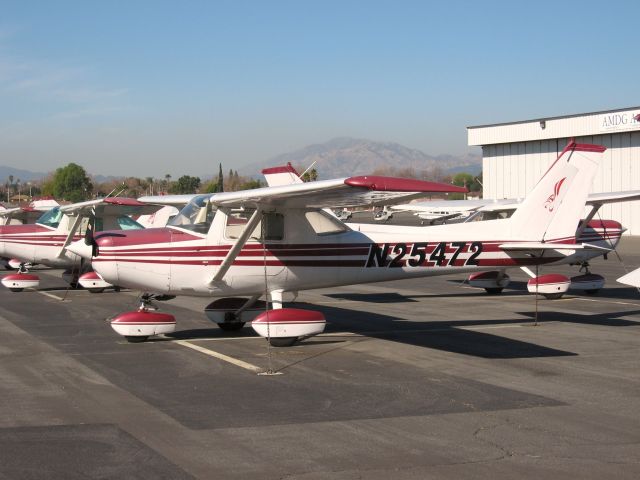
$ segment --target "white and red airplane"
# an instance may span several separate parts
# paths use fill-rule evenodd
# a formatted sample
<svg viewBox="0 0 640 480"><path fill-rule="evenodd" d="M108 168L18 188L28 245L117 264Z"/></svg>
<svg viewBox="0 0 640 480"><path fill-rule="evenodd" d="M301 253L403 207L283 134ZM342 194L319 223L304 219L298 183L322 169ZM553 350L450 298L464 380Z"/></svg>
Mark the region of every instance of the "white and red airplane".
<svg viewBox="0 0 640 480"><path fill-rule="evenodd" d="M110 285L93 272L88 270L88 265L81 265L81 258L66 248L74 241L81 239L88 228L94 231L119 229L123 230L144 228L127 215L133 213L151 213L161 206L145 204L131 198L108 197L105 198L51 208L39 217L35 224L0 226L0 256L10 258L10 264L18 269L17 273L3 276L1 282L4 286L15 292L21 291L25 288L35 288L39 286L39 277L27 271L31 265L39 264L51 267L68 269L62 277L70 283L77 282L92 292L100 292Z"/></svg>
<svg viewBox="0 0 640 480"><path fill-rule="evenodd" d="M576 241L575 228L582 214L590 187L605 147L570 142L511 218L504 220L427 227L412 227L377 224L370 232L346 225L322 209L398 203L435 191L459 191L452 186L412 180L377 177L359 177L275 186L245 191L195 196L167 228L122 232L103 232L95 234L90 245L83 241L72 244L69 249L92 261L94 268L107 282L156 294L218 297L207 309L208 317L226 330L241 328L250 319L255 330L275 344L291 344L298 338L317 333L325 327L322 313L281 307L284 293L317 288L456 273L493 270L511 266L539 265L561 260L569 252L600 248ZM119 315L110 322L113 328L131 341L141 341L154 334L172 332L175 328L175 317L151 310L149 301L154 295L144 294L140 310ZM273 309L267 310L257 301L264 296Z"/></svg>

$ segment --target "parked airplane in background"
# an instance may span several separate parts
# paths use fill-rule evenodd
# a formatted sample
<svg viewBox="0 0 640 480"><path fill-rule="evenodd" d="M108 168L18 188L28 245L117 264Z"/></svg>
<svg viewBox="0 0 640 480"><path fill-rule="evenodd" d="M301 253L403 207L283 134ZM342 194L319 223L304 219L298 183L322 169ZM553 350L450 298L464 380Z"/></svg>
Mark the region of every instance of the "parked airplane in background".
<svg viewBox="0 0 640 480"><path fill-rule="evenodd" d="M482 200L435 200L437 201L419 202L390 206L390 210L397 212L409 212L420 218L423 224L433 225L447 222L448 220L466 218L480 208L488 205L490 201ZM508 203L512 203L512 201L500 201L501 204Z"/></svg>
<svg viewBox="0 0 640 480"><path fill-rule="evenodd" d="M41 199L34 200L27 205L28 206L5 208L4 206L0 206L0 226L4 225L27 224L33 223L45 212L58 205L58 202L51 198L43 198Z"/></svg>
<svg viewBox="0 0 640 480"><path fill-rule="evenodd" d="M152 213L161 206L145 204L133 199L116 197L105 198L51 208L39 217L34 225L10 225L0 226L0 256L11 258L13 264L18 263L18 273L4 276L0 282L12 291L21 291L25 288L35 288L39 286L39 278L35 275L27 272L31 265L40 264L51 267L68 269L62 276L72 284L76 282L93 292L98 292L110 285L93 272L88 271L88 265L81 265L81 259L67 248L73 241L81 239L86 230L100 231L105 229L114 230L142 229L143 227L128 216L128 214Z"/></svg>
<svg viewBox="0 0 640 480"><path fill-rule="evenodd" d="M570 142L511 218L503 220L425 227L377 225L374 231L359 231L339 221L322 209L399 203L432 192L461 192L459 187L413 180L366 176L269 187L245 191L195 196L167 228L122 232L105 231L70 246L70 250L92 261L94 269L108 282L157 294L219 297L207 309L208 316L226 330L241 328L250 319L256 331L277 345L290 344L298 338L317 333L323 329L325 321L322 313L281 307L285 292L371 282L550 263L566 257L567 253L598 248L586 243L577 243L575 227L581 217L592 181L605 148L600 146ZM110 322L113 328L131 341L143 340L151 335L175 330L175 317L150 310L151 294L144 294L140 310L119 315ZM256 303L263 295L274 310L263 311L265 307Z"/></svg>
<svg viewBox="0 0 640 480"><path fill-rule="evenodd" d="M51 198L42 198L30 202L27 206L6 208L0 204L0 226L9 225L15 225L32 224L45 212L58 205L58 202ZM0 256L0 262L7 270L18 268L19 264L12 263L10 258Z"/></svg>

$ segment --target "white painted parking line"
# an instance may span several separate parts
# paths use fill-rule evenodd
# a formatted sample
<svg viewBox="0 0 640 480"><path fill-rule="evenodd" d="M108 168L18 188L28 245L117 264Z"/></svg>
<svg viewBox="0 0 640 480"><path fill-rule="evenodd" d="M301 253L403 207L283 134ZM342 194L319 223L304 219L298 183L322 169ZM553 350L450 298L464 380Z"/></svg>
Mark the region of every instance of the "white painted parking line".
<svg viewBox="0 0 640 480"><path fill-rule="evenodd" d="M194 344L184 340L177 340L175 343L197 351L232 364L250 371L257 373L264 370L261 368L243 361L200 346Z"/></svg>
<svg viewBox="0 0 640 480"><path fill-rule="evenodd" d="M620 305L627 305L631 306L640 307L640 304L628 302L614 301L599 299L584 298L580 297L576 297L573 299L590 302L605 303Z"/></svg>
<svg viewBox="0 0 640 480"><path fill-rule="evenodd" d="M45 291L37 290L35 290L36 292L51 298L61 301L69 301L71 300L66 300L63 298Z"/></svg>

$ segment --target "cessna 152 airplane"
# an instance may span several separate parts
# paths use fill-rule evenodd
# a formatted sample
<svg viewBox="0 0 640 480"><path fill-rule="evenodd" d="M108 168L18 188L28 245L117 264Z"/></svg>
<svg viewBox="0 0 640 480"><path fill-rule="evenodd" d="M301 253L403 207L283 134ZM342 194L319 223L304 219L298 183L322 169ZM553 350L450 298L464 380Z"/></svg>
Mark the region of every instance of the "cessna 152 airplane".
<svg viewBox="0 0 640 480"><path fill-rule="evenodd" d="M10 258L10 263L18 269L17 273L3 276L1 283L15 293L21 291L25 288L35 288L39 286L39 276L27 272L30 266L36 264L68 269L63 275L64 279L73 284L77 282L92 292L100 292L110 285L92 271L86 271L89 264L81 265L81 259L67 248L73 241L81 239L83 231L90 230L99 231L106 228L123 230L144 228L126 215L131 213L146 214L159 210L159 205L149 205L130 198L108 197L99 199L51 208L39 217L35 224L23 225L10 225L0 226L0 256ZM81 270L86 270L81 276Z"/></svg>
<svg viewBox="0 0 640 480"><path fill-rule="evenodd" d="M283 293L308 289L464 272L493 270L510 266L539 265L561 260L569 252L601 248L576 241L575 229L584 208L588 192L605 147L570 142L511 218L505 220L425 227L375 225L375 231L362 231L344 224L322 209L398 203L435 191L460 191L459 187L412 180L380 177L359 177L275 186L252 190L195 196L167 228L119 232L104 231L69 246L70 250L92 261L94 268L107 282L156 294L219 297L206 308L209 318L226 330L238 329L251 319L253 328L275 345L290 345L298 338L318 333L324 328L325 320L322 313L282 307ZM111 321L111 327L131 341L143 341L151 335L175 331L175 317L151 309L152 294L144 294L139 311L121 313ZM272 311L257 302L263 296L271 303Z"/></svg>

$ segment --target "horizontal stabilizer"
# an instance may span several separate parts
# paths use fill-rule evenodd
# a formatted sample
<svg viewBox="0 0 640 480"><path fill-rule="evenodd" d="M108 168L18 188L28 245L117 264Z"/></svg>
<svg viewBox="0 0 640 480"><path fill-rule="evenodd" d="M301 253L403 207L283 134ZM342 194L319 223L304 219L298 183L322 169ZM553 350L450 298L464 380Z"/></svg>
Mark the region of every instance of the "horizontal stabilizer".
<svg viewBox="0 0 640 480"><path fill-rule="evenodd" d="M636 287L640 287L640 268L639 268L617 279L618 282L623 284L630 285Z"/></svg>

